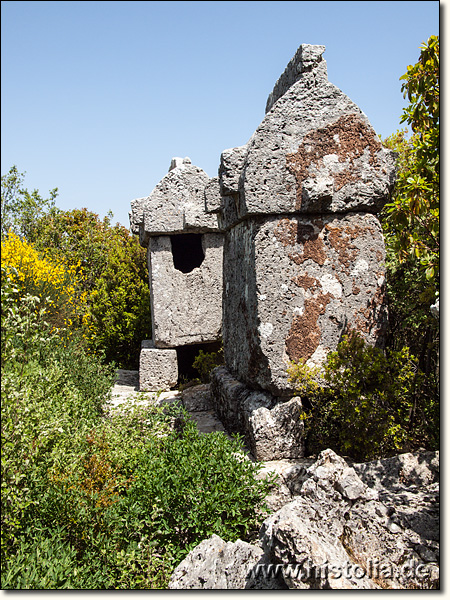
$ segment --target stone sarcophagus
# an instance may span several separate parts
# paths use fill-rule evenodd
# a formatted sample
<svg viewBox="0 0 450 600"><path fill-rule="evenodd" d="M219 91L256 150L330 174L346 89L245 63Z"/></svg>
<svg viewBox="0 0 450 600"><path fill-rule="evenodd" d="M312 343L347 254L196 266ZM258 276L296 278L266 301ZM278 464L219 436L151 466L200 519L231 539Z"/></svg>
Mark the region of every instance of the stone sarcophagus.
<svg viewBox="0 0 450 600"><path fill-rule="evenodd" d="M206 173L191 163L190 159L172 159L170 170L148 197L133 201L130 217L132 231L139 236L141 244L147 248L152 316L152 340L143 341L140 359L140 387L141 391L163 390L175 387L183 370L187 373L198 348L208 348L219 340L221 334L222 312L222 270L223 236L218 227L216 209L211 209L206 205L204 191L210 180Z"/></svg>
<svg viewBox="0 0 450 600"><path fill-rule="evenodd" d="M383 147L365 115L342 91L328 81L323 46L302 45L275 86L267 102L265 118L246 145L222 152L218 183L221 199L220 224L225 232L223 278L223 337L226 366L215 370L211 381L216 409L227 426L244 434L256 458L266 460L301 457L304 453L301 401L289 383L287 369L291 361L322 364L329 352L335 350L344 332L350 328L360 331L369 343L382 345L386 325L384 243L377 214L389 198L395 179L395 156Z"/></svg>
<svg viewBox="0 0 450 600"><path fill-rule="evenodd" d="M211 179L187 160L175 159L171 169L148 198L133 201L131 217L132 230L148 248L153 324L153 341L145 343L141 355L141 389L158 389L157 365L165 363L169 388L176 377L176 369L167 369L166 353L172 353L172 365L180 360L180 349L217 340L222 327L225 365L212 372L211 385L214 406L228 429L242 432L257 459L300 458L303 454L301 404L288 380L287 369L291 361L321 364L348 328L359 330L369 343L382 345L386 323L385 292L385 250L378 214L390 196L395 180L395 155L384 148L364 113L340 90L328 81L323 46L301 45L267 100L265 117L247 144L222 152L218 176Z"/></svg>
<svg viewBox="0 0 450 600"><path fill-rule="evenodd" d="M371 344L381 343L386 320L384 302L384 244L380 224L376 215L386 202L393 187L395 170L393 154L383 147L365 115L345 94L328 81L322 46L302 45L277 83L269 98L264 119L246 146L224 151L218 175L222 197L221 225L226 232L224 254L223 338L227 368L236 378L251 387L268 391L278 397L292 396L286 371L290 361L305 360L318 365L336 347L346 327L358 329Z"/></svg>

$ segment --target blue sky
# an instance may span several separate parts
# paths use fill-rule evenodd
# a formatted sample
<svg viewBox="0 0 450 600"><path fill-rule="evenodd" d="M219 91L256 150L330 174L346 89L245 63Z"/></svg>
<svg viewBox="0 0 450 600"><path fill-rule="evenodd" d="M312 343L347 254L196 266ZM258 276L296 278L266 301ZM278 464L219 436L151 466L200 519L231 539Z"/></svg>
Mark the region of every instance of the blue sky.
<svg viewBox="0 0 450 600"><path fill-rule="evenodd" d="M399 78L409 65L418 62L420 44L439 32L440 2L420 1L196 2L34 2L3 1L1 19L2 39L1 100L1 172L3 176L13 164L26 173L25 186L30 190L38 188L44 197L51 188L60 188L56 204L64 210L86 207L103 217L111 209L115 220L127 226L131 199L148 195L168 170L172 156L188 156L211 177L217 175L221 151L247 142L263 118L267 96L301 43L324 44L329 80L345 92L365 112L377 132L385 137L397 130L404 105Z"/></svg>

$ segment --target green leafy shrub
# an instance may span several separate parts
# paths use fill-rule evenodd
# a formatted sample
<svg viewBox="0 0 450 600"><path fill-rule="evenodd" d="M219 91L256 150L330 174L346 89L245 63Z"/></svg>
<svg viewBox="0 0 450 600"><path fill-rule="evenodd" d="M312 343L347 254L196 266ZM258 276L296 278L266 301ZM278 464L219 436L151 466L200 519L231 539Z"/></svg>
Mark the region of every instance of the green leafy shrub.
<svg viewBox="0 0 450 600"><path fill-rule="evenodd" d="M151 328L150 297L145 249L140 246L137 237L132 235L124 226L111 224L111 215L100 220L98 215L85 209L68 211L53 209L41 217L35 227L34 237L37 247L47 249L51 255L73 267L79 264L79 288L86 294L89 308L89 318L83 332L89 336L94 350L102 354L107 362L115 362L119 368L134 369L138 368L141 340L150 338Z"/></svg>
<svg viewBox="0 0 450 600"><path fill-rule="evenodd" d="M352 331L339 345L336 352L330 353L322 369L310 368L305 364L292 365L289 371L290 377L308 407L304 415L308 449L312 454L328 447L359 460L366 460L389 455L421 446L436 447L438 443L439 421L438 407L423 401L420 394L424 377L417 367L417 362L406 347L399 351L384 352L365 343L361 336Z"/></svg>
<svg viewBox="0 0 450 600"><path fill-rule="evenodd" d="M199 372L200 378L203 383L208 383L210 374L213 369L218 366L222 365L224 361L223 354L223 347L219 351L215 352L205 352L201 349L195 358L193 363L193 367Z"/></svg>
<svg viewBox="0 0 450 600"><path fill-rule="evenodd" d="M1 380L2 402L2 455L1 459L2 479L2 560L14 552L27 525L34 520L35 513L48 489L48 471L57 461L72 460L77 437L84 428L89 428L101 416L103 404L109 396L113 378L113 371L99 363L98 359L86 353L83 344L73 336L66 336L51 329L45 321L45 309L38 309L39 298L27 295L18 300L9 278L2 278L2 375Z"/></svg>
<svg viewBox="0 0 450 600"><path fill-rule="evenodd" d="M254 477L258 467L243 455L241 442L237 439L231 440L221 432L205 435L200 434L192 421L187 420L181 435L175 433L158 440L154 440L146 448L146 452L135 472L135 479L128 490L126 498L118 507L123 513L123 520L133 524L129 530L136 530L139 523L140 539L149 540L158 547L158 552L166 555L173 567L197 544L214 533L232 541L244 537L257 526L257 508L267 491L266 482L256 482Z"/></svg>
<svg viewBox="0 0 450 600"><path fill-rule="evenodd" d="M244 457L240 441L230 439L221 433L201 435L179 406L166 409L148 407L131 407L126 413L116 411L90 429L73 436L71 449L60 444L53 457L36 475L42 479L32 484L39 493L39 501L27 507L20 516L22 526L15 544L6 557L3 567L5 588L36 589L141 589L166 587L173 569L201 539L216 533L230 540L244 537L258 526L257 506L261 507L269 485L255 479L256 465ZM52 562L52 568L48 574L45 565ZM182 426L173 428L176 419Z"/></svg>
<svg viewBox="0 0 450 600"><path fill-rule="evenodd" d="M269 484L255 480L256 465L244 457L240 440L230 440L222 433L201 435L180 406L155 407L130 402L119 409L108 408L114 370L102 364L96 355L88 353L82 341L51 328L45 321L45 308L38 308L39 298L28 295L17 296L14 280L2 276L2 454L1 458L2 534L1 552L3 589L144 589L165 587L175 565L204 537L217 533L229 539L244 537L257 526L258 513Z"/></svg>
<svg viewBox="0 0 450 600"><path fill-rule="evenodd" d="M73 589L75 581L78 575L76 556L75 550L67 543L62 541L62 531L44 533L37 531L33 531L32 539L24 539L20 541L13 561L8 562L8 569L2 569L2 589Z"/></svg>
<svg viewBox="0 0 450 600"><path fill-rule="evenodd" d="M408 98L409 104L404 110L400 121L411 126L413 134L407 142L401 131L384 142L392 148L400 151L399 170L393 200L385 206L386 221L389 245L401 262L409 257L416 261L428 280L435 281L435 285L439 285L439 241L440 231L439 222L440 200L440 95L439 36L430 36L427 42L421 45L421 51L417 64L407 66L407 72L401 77L403 96Z"/></svg>
<svg viewBox="0 0 450 600"><path fill-rule="evenodd" d="M89 296L90 310L92 318L91 332L95 339L97 347L104 351L106 361L114 361L122 368L138 368L141 341L150 337L151 329L150 296L145 250L140 247L136 237L129 234L125 228L120 229L116 227L115 238L109 245L106 264Z"/></svg>

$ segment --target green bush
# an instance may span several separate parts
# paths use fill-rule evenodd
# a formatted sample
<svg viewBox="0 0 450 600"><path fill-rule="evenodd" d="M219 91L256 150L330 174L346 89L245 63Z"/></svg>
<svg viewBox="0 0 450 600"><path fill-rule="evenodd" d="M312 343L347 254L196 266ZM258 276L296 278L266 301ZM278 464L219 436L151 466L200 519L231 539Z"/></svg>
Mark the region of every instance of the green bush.
<svg viewBox="0 0 450 600"><path fill-rule="evenodd" d="M223 351L223 347L219 351L215 352L205 352L201 349L195 358L193 363L193 367L199 372L200 378L203 383L208 383L210 374L213 369L218 366L222 365L224 362Z"/></svg>
<svg viewBox="0 0 450 600"><path fill-rule="evenodd" d="M37 220L33 240L38 248L46 249L51 256L73 267L78 265L80 290L86 294L89 308L89 318L84 332L92 341L92 348L101 354L107 362L115 362L119 368L137 369L141 342L151 336L150 298L146 252L139 244L137 237L132 235L126 228L118 224L112 226L110 216L100 220L98 215L85 209L68 211L53 209Z"/></svg>
<svg viewBox="0 0 450 600"><path fill-rule="evenodd" d="M366 344L359 334L352 332L339 344L336 352L330 353L322 369L309 367L303 363L291 366L289 374L306 406L304 413L308 451L315 454L328 447L359 460L368 460L420 447L437 448L439 443L439 409L437 403L430 403L428 398L421 396L424 378L417 366L417 362L406 347L399 351L389 351L385 354L382 350Z"/></svg>
<svg viewBox="0 0 450 600"><path fill-rule="evenodd" d="M269 485L254 478L257 466L243 456L241 443L220 433L201 435L180 408L163 409L152 407L131 408L126 414L115 412L92 428L74 436L71 451L62 445L43 469L35 469L35 479L30 486L40 493L32 495L33 503L20 514L21 530L16 532L16 540L5 557L2 571L4 589L142 589L166 587L173 569L196 544L215 533L229 540L244 538L259 526L257 507L261 507ZM175 419L182 427L172 428Z"/></svg>
<svg viewBox="0 0 450 600"><path fill-rule="evenodd" d="M92 569L92 564L80 563L77 559L77 553L74 547L64 540L64 532L60 529L45 531L31 529L27 537L21 540L13 560L8 561L8 569L2 569L2 589L102 589L108 581L103 577L101 561L94 559L94 563L98 569L98 577Z"/></svg>
<svg viewBox="0 0 450 600"><path fill-rule="evenodd" d="M231 440L221 432L204 435L200 434L192 421L187 420L181 435L173 434L149 444L135 473L135 478L127 492L127 496L118 507L123 515L122 519L131 525L129 531L138 530L141 538L149 541L168 557L168 561L174 566L197 544L214 533L232 541L244 537L257 526L257 509L267 491L266 483L256 483L254 476L258 467L244 456L240 440Z"/></svg>
<svg viewBox="0 0 450 600"><path fill-rule="evenodd" d="M1 460L2 532L1 553L2 589L144 589L165 587L175 565L204 538L215 532L230 540L244 537L257 527L258 507L262 507L269 483L255 480L258 466L244 457L240 440L231 440L222 433L201 435L180 406L156 407L129 402L118 410L108 406L113 379L113 369L102 364L97 356L86 351L83 339L52 330L45 322L45 309L38 306L39 299L26 295L18 298L11 280L2 277L2 453Z"/></svg>
<svg viewBox="0 0 450 600"><path fill-rule="evenodd" d="M9 280L2 271L2 368L1 373L2 455L1 459L2 479L2 559L14 551L27 524L40 505L48 485L48 471L57 461L72 460L79 432L93 425L102 413L102 406L109 396L113 379L113 370L101 365L96 358L86 353L80 340L51 330L45 321L45 309L38 309L40 298L27 295L18 300Z"/></svg>

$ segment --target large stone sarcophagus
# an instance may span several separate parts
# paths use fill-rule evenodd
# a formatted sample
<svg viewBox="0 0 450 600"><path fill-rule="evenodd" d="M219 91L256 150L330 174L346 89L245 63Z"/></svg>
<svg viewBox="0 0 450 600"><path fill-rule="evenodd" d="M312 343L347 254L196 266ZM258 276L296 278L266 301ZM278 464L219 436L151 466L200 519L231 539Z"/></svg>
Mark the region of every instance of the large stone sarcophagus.
<svg viewBox="0 0 450 600"><path fill-rule="evenodd" d="M328 352L335 350L343 331L349 326L360 331L370 344L382 343L386 318L384 302L384 244L380 224L376 215L388 199L394 183L395 168L393 154L384 148L365 115L350 99L327 79L326 64L322 57L324 46L301 45L268 99L265 117L247 145L223 152L219 172L223 206L221 224L226 231L224 257L223 336L227 368L239 381L279 396L292 395L286 372L289 362L303 359L315 364L322 363Z"/></svg>

